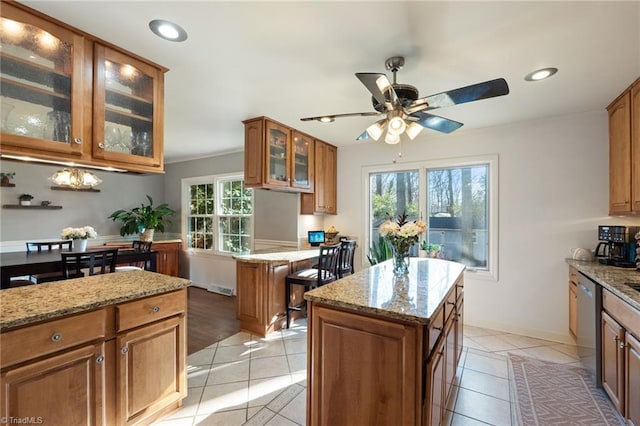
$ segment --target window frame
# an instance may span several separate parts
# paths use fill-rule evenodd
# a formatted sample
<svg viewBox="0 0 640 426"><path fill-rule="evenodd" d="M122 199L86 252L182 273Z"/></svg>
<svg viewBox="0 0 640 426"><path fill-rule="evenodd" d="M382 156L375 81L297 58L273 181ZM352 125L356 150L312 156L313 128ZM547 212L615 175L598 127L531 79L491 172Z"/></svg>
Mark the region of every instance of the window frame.
<svg viewBox="0 0 640 426"><path fill-rule="evenodd" d="M428 219L427 204L427 169L456 168L483 165L488 165L487 186L488 197L487 204L489 210L488 215L488 255L487 270L466 267L465 271L474 273L474 278L491 281L498 281L499 254L499 232L498 225L499 203L499 159L497 154L484 155L447 158L401 163L390 165L381 165L362 167L362 179L364 191L363 204L363 211L366 213L362 233L364 239L366 250L362 250L362 261L364 266L368 264L367 256L371 241L370 229L371 213L370 209L371 201L370 175L377 173L391 173L418 170L419 175L418 206L419 217Z"/></svg>
<svg viewBox="0 0 640 426"><path fill-rule="evenodd" d="M182 238L186 251L193 253L208 254L213 255L230 257L236 254L228 251L221 250L220 229L219 219L222 217L230 217L235 216L250 217L250 224L249 228L250 232L250 250L254 249L255 199L255 193L252 191L251 199L252 211L251 215L236 215L220 214L222 195L220 189L225 182L239 180L244 183L244 172L234 172L230 173L184 178L181 179L181 199L182 211L181 220ZM190 202L190 195L189 191L191 186L200 184L212 184L214 188L214 212L212 216L213 226L213 241L212 248L208 249L202 249L187 246L188 236L188 222L190 215L187 207Z"/></svg>

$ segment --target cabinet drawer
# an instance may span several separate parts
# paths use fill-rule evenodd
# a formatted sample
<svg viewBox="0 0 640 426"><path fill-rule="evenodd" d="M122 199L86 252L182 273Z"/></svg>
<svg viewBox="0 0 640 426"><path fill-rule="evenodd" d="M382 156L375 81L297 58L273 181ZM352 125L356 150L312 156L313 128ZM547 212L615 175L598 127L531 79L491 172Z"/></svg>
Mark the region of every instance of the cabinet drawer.
<svg viewBox="0 0 640 426"><path fill-rule="evenodd" d="M119 332L133 328L165 318L184 313L186 309L186 289L182 289L177 291L150 297L143 299L121 304L116 307L116 331Z"/></svg>
<svg viewBox="0 0 640 426"><path fill-rule="evenodd" d="M427 338L424 339L425 350L424 351L425 356L428 356L431 352L436 344L436 343L442 332L444 325L444 310L442 307L435 312L427 329Z"/></svg>
<svg viewBox="0 0 640 426"><path fill-rule="evenodd" d="M628 331L636 336L640 337L640 312L630 305L612 293L605 289L603 289L603 307L611 317L615 319L625 327Z"/></svg>
<svg viewBox="0 0 640 426"><path fill-rule="evenodd" d="M95 311L84 313L10 331L0 334L0 356L2 368L75 346L84 343L104 338L107 330L107 316L105 308Z"/></svg>

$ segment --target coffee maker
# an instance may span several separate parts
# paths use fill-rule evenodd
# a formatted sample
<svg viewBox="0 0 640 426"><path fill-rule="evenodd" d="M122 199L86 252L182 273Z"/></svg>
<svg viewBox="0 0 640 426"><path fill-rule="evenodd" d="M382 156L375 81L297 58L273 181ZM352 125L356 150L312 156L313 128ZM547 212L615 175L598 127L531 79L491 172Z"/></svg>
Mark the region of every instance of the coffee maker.
<svg viewBox="0 0 640 426"><path fill-rule="evenodd" d="M600 241L597 246L595 255L599 258L599 262L608 265L629 268L636 268L635 258L636 254L635 249L635 241L634 236L640 229L640 227L610 226L598 226L598 236Z"/></svg>

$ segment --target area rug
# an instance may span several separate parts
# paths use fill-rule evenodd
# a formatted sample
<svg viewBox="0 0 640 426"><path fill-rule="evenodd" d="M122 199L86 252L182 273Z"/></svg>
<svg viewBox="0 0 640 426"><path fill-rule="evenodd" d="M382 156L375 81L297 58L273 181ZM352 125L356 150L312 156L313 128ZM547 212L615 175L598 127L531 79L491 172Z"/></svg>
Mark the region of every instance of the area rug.
<svg viewBox="0 0 640 426"><path fill-rule="evenodd" d="M595 386L588 370L580 367L571 366L548 362L509 353L509 367L512 383L516 384L512 388L516 408L514 422L520 425L538 425L542 426L553 425L625 425L624 421L611 404L606 394Z"/></svg>

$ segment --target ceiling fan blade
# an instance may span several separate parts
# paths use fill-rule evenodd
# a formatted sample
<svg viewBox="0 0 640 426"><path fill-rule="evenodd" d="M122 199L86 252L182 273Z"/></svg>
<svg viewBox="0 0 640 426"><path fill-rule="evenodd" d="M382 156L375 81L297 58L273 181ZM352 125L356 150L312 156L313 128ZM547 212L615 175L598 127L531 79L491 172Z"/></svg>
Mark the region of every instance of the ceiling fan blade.
<svg viewBox="0 0 640 426"><path fill-rule="evenodd" d="M450 133L454 131L463 126L463 123L458 122L453 120L423 112L416 112L411 115L410 118L417 118L416 122L420 124L424 127L428 128L444 133Z"/></svg>
<svg viewBox="0 0 640 426"><path fill-rule="evenodd" d="M405 110L409 114L421 111L426 111L438 108L446 107L494 97L506 95L510 92L506 81L502 78L492 80L448 91L418 99L411 103Z"/></svg>
<svg viewBox="0 0 640 426"><path fill-rule="evenodd" d="M377 116L382 113L376 112L360 112L358 113L353 113L335 114L310 117L301 118L300 121L312 121L314 120L324 122L328 122L332 121L336 118L350 117L357 116Z"/></svg>
<svg viewBox="0 0 640 426"><path fill-rule="evenodd" d="M387 109L393 109L392 105L396 103L398 99L396 92L385 74L377 73L355 73L356 77L363 83L377 101L382 105L387 105Z"/></svg>

